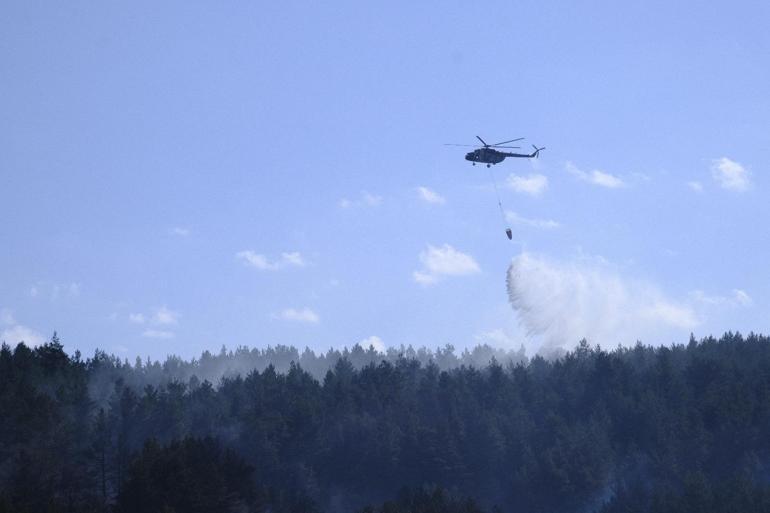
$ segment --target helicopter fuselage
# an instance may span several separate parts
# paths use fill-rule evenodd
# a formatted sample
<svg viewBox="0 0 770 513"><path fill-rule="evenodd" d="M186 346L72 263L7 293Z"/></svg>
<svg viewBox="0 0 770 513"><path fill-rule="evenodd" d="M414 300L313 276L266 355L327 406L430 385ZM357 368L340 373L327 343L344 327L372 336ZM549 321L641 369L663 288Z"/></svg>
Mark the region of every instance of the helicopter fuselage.
<svg viewBox="0 0 770 513"><path fill-rule="evenodd" d="M473 151L466 153L465 160L472 162L473 164L480 163L486 164L489 167L504 161L506 157L523 158L537 158L539 154L544 148L539 148L532 144L534 151L530 154L515 153L499 151L497 148L514 149L520 146L504 146L507 144L522 140L523 138L514 139L491 145L487 144L481 137L476 136L483 146L478 148ZM469 146L462 144L447 144L453 146Z"/></svg>
<svg viewBox="0 0 770 513"><path fill-rule="evenodd" d="M502 162L509 154L489 148L480 148L470 152L465 155L465 159L474 163L496 164Z"/></svg>
<svg viewBox="0 0 770 513"><path fill-rule="evenodd" d="M538 157L539 152L546 148L538 148L533 145L535 151L530 154L512 153L499 151L490 147L482 147L466 154L465 159L472 162L475 166L476 162L487 164L487 167L502 162L506 157L523 158L534 158Z"/></svg>

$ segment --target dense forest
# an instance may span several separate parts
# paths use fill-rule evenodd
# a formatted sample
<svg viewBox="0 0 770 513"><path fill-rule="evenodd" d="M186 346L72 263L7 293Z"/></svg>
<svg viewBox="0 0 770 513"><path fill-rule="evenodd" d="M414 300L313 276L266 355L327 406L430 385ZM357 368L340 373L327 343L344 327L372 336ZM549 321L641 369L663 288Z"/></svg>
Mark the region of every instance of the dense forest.
<svg viewBox="0 0 770 513"><path fill-rule="evenodd" d="M768 512L770 504L770 337L728 333L719 339L707 338L669 347L636 346L607 351L582 342L574 350L551 359L482 347L456 355L450 346L437 351L402 348L384 354L360 347L318 355L287 347L208 354L189 363L173 357L162 363L138 360L132 364L98 351L92 358L66 354L57 336L39 347L1 345L0 354L0 512L349 512L353 513L600 512Z"/></svg>

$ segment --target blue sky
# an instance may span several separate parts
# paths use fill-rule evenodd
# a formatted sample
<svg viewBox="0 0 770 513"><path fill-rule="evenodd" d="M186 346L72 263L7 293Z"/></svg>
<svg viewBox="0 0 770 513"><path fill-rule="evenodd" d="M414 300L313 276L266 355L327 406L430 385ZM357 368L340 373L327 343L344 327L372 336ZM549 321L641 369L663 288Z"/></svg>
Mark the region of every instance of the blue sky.
<svg viewBox="0 0 770 513"><path fill-rule="evenodd" d="M67 349L90 354L98 347L126 356L179 354L188 357L222 346L284 344L321 349L369 340L388 346L403 344L468 346L483 341L506 346L572 345L581 335L606 345L634 342L665 343L730 330L770 332L766 179L770 150L770 6L764 2L536 2L464 3L144 2L43 2L5 1L0 18L0 232L0 335L8 342L41 340L57 329ZM492 142L517 137L548 148L537 161L508 160L493 169L515 238L507 241L488 171L463 160L464 149L442 143L474 143L477 134ZM510 291L505 283L511 261L518 280Z"/></svg>

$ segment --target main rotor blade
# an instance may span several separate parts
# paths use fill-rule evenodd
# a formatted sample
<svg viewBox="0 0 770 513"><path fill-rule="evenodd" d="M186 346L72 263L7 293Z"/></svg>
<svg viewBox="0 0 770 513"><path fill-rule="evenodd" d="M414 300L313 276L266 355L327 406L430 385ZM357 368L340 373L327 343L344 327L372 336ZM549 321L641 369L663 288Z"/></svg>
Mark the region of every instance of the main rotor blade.
<svg viewBox="0 0 770 513"><path fill-rule="evenodd" d="M491 145L493 146L497 146L509 143L519 141L524 139L524 137L523 137L515 139L506 141L505 141Z"/></svg>
<svg viewBox="0 0 770 513"><path fill-rule="evenodd" d="M478 147L478 145L459 144L446 143L443 145L452 146L471 147Z"/></svg>
<svg viewBox="0 0 770 513"><path fill-rule="evenodd" d="M488 146L489 146L482 138L477 135L476 137L480 140L485 147Z"/></svg>
<svg viewBox="0 0 770 513"><path fill-rule="evenodd" d="M493 145L492 148L499 148L514 149L518 149L521 147L517 146L513 147L509 146L505 146Z"/></svg>

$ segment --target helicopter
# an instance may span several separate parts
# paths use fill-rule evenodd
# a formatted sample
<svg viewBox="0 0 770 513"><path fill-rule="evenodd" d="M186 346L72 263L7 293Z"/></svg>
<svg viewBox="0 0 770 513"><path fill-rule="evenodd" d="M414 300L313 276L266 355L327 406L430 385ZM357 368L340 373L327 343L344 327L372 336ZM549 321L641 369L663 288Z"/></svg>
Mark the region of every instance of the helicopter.
<svg viewBox="0 0 770 513"><path fill-rule="evenodd" d="M534 151L530 154L513 153L497 150L500 149L517 149L521 147L517 146L504 146L508 144L523 140L525 138L519 138L489 145L478 135L475 137L482 143L483 147L477 147L474 151L468 152L465 156L465 160L470 161L475 166L477 162L486 164L487 169L488 168L503 161L506 157L525 158L538 158L539 152L545 149L545 147L539 148L533 144ZM504 210L492 171L490 169L490 177L494 186L503 223L507 224L506 214ZM510 227L506 226L505 232L508 239L513 240L513 234ZM445 144L449 146L470 146L472 145L454 144Z"/></svg>
<svg viewBox="0 0 770 513"><path fill-rule="evenodd" d="M504 145L522 140L525 138L519 138L489 145L479 136L475 136L484 145L470 152L465 155L465 160L471 161L475 167L477 163L484 163L489 167L503 161L506 157L529 158L538 158L539 152L545 149L545 147L539 148L532 144L534 151L529 154L524 154L498 151L498 148L507 149L517 149L521 147L517 146L504 146ZM471 146L473 145L450 144L446 144L450 146Z"/></svg>

